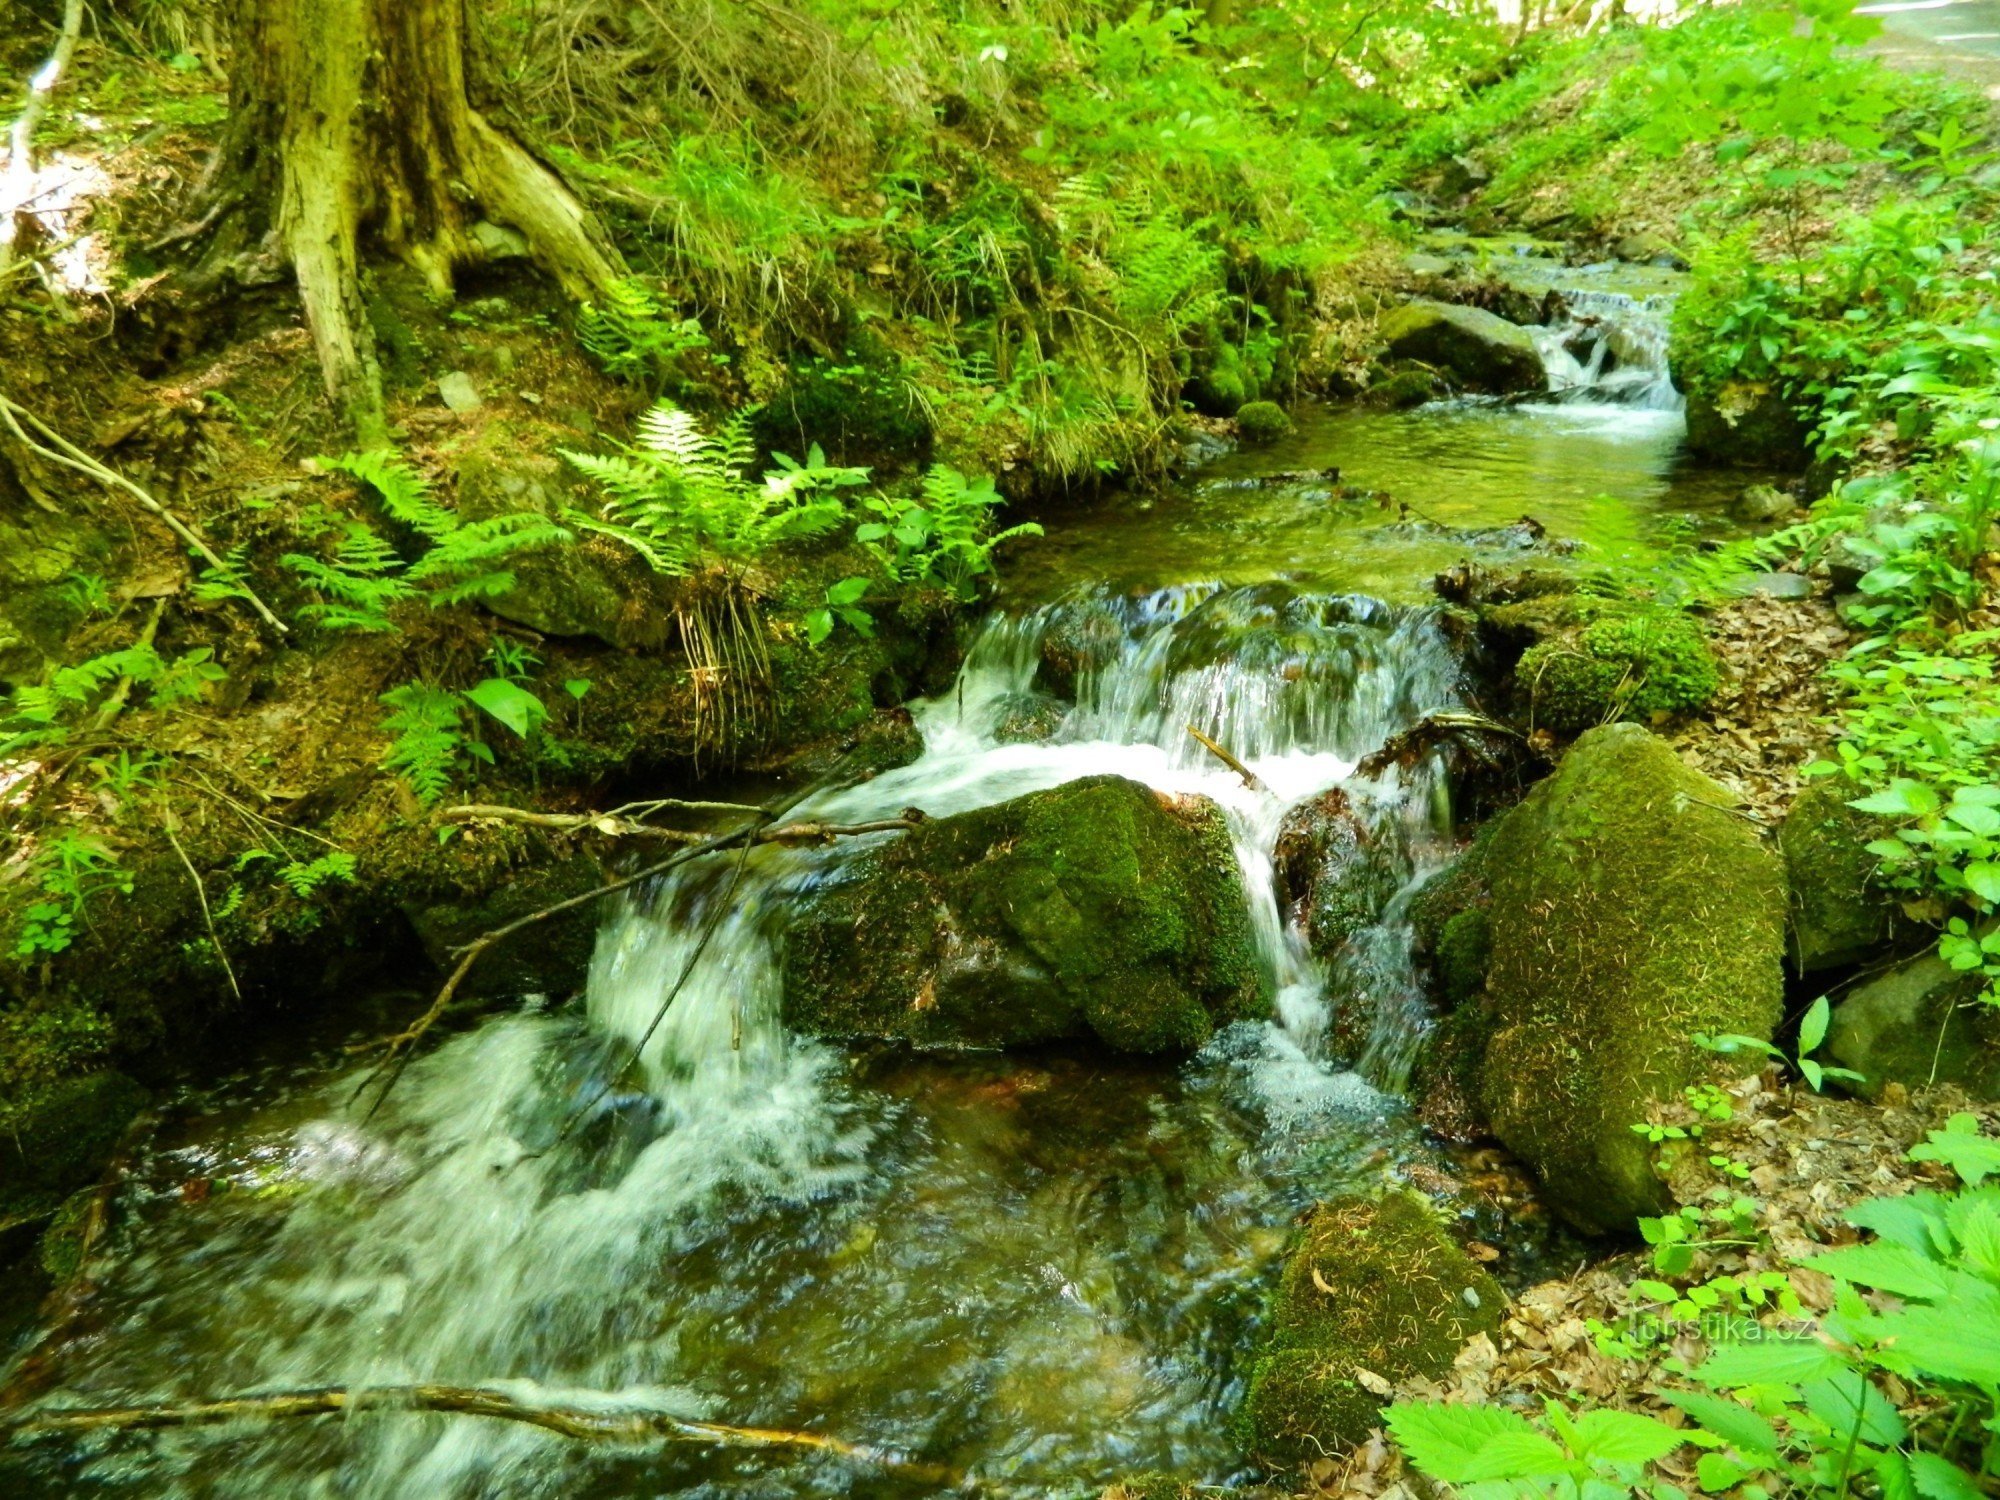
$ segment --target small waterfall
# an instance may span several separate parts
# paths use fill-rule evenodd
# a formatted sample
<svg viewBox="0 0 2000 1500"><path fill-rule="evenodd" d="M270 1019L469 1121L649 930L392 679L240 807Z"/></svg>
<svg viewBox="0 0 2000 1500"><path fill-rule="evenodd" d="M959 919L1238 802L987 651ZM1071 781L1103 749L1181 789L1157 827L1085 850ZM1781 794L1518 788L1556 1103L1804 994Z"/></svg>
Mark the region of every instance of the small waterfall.
<svg viewBox="0 0 2000 1500"><path fill-rule="evenodd" d="M1547 370L1550 390L1566 402L1609 404L1661 411L1681 411L1685 402L1673 385L1668 366L1669 320L1674 299L1667 295L1636 296L1597 288L1565 291L1562 321L1531 329Z"/></svg>
<svg viewBox="0 0 2000 1500"><path fill-rule="evenodd" d="M1227 1415L1244 1310L1300 1205L1368 1178L1386 1142L1413 1141L1413 1127L1327 1048L1330 997L1374 984L1371 1077L1392 1082L1419 1018L1395 905L1329 978L1278 909L1272 853L1286 808L1342 784L1393 834L1412 877L1441 858L1429 774L1357 780L1357 762L1427 710L1453 705L1456 663L1432 611L1289 589L1198 585L1127 598L1100 593L985 624L951 693L914 707L927 747L915 763L802 804L798 815L854 822L917 805L936 817L1104 771L1212 798L1225 810L1278 1005L1275 1021L1230 1027L1199 1060L1122 1085L1116 1060L921 1062L904 1082L782 1027L775 936L790 889L849 852L765 848L701 861L607 915L581 1016L530 1002L420 1057L372 1121L345 1113L351 1072L215 1144L163 1150L133 1193L147 1235L104 1273L116 1325L64 1351L64 1400L151 1400L324 1384L501 1383L517 1394L609 1393L624 1406L830 1431L1044 1486L1168 1463L1231 1476ZM119 1497L506 1495L595 1500L642 1492L751 1497L888 1494L882 1476L779 1455L741 1466L694 1449L588 1452L531 1427L416 1414L382 1414L215 1438L190 1430L83 1447L53 1483ZM1187 733L1191 725L1241 757L1264 786L1253 790ZM222 1184L214 1211L181 1208L182 1182ZM1037 739L1015 737L1023 702L1043 711ZM1054 672L1072 698L1036 698Z"/></svg>

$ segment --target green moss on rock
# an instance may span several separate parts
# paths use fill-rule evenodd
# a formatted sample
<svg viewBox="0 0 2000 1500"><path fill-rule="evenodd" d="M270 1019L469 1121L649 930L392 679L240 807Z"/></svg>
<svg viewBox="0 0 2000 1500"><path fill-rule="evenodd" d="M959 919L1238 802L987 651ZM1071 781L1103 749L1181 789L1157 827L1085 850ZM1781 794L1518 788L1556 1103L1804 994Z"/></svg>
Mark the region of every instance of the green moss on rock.
<svg viewBox="0 0 2000 1500"><path fill-rule="evenodd" d="M1856 963L1886 945L1892 938L1898 912L1886 893L1874 881L1877 860L1864 846L1882 833L1881 823L1847 805L1852 785L1843 779L1811 782L1800 792L1779 831L1779 843L1786 862L1791 898L1791 952L1796 968L1805 973Z"/></svg>
<svg viewBox="0 0 2000 1500"><path fill-rule="evenodd" d="M899 839L857 853L833 880L803 895L784 942L784 1007L787 1024L809 1035L900 1038L922 1046L1003 1046L1091 1034L1122 1052L1186 1051L1201 1046L1220 1024L1256 1013L1265 999L1237 866L1220 810L1205 798L1166 796L1121 778L1104 775L932 822Z"/></svg>
<svg viewBox="0 0 2000 1500"><path fill-rule="evenodd" d="M1276 442L1293 431L1291 420L1277 403L1266 400L1245 402L1235 413L1238 430L1244 442L1254 445L1266 445Z"/></svg>
<svg viewBox="0 0 2000 1500"><path fill-rule="evenodd" d="M1547 384L1543 360L1529 331L1481 308L1415 300L1385 317L1378 331L1388 353L1395 358L1420 361L1453 374L1466 388L1499 393L1539 390Z"/></svg>
<svg viewBox="0 0 2000 1500"><path fill-rule="evenodd" d="M1423 1199L1402 1190L1374 1200L1351 1196L1316 1209L1288 1260L1271 1303L1266 1346L1251 1370L1244 1414L1253 1452L1274 1463L1295 1463L1362 1440L1380 1420L1381 1397L1362 1384L1360 1371L1392 1381L1443 1375L1469 1337L1498 1327L1505 1303L1501 1288L1448 1237Z"/></svg>
<svg viewBox="0 0 2000 1500"><path fill-rule="evenodd" d="M1516 669L1517 690L1534 722L1570 734L1619 719L1653 722L1703 707L1713 696L1720 682L1717 667L1697 622L1677 612L1647 611L1593 621L1572 638L1547 639L1524 653Z"/></svg>
<svg viewBox="0 0 2000 1500"><path fill-rule="evenodd" d="M97 1178L129 1122L146 1101L146 1091L130 1077L116 1070L104 1069L36 1086L0 1105L0 1221L53 1201Z"/></svg>
<svg viewBox="0 0 2000 1500"><path fill-rule="evenodd" d="M1782 863L1747 822L1731 813L1726 790L1682 763L1665 743L1637 725L1611 725L1581 736L1552 775L1494 827L1484 866L1492 887L1491 950L1486 993L1494 1030L1481 1067L1480 1102L1495 1134L1536 1171L1554 1208L1587 1232L1626 1231L1636 1216L1660 1211L1666 1200L1645 1142L1631 1130L1651 1104L1708 1075L1715 1060L1689 1040L1698 1030L1770 1037L1782 1003L1785 895Z"/></svg>
<svg viewBox="0 0 2000 1500"><path fill-rule="evenodd" d="M1915 1089L1937 1084L1953 1084L1982 1100L2000 1099L2000 1009L1977 1001L1984 980L1978 975L1954 970L1931 951L1874 976L1850 991L1835 1009L1827 1040L1828 1051L1839 1064L1864 1075L1856 1090L1871 1097L1892 1081Z"/></svg>

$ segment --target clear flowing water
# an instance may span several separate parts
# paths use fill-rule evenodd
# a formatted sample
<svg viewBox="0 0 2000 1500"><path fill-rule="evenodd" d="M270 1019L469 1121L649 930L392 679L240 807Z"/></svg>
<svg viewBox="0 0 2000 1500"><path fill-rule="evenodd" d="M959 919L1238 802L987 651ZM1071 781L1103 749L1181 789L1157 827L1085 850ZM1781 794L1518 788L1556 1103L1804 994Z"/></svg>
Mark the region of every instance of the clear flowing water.
<svg viewBox="0 0 2000 1500"><path fill-rule="evenodd" d="M1154 513L1089 522L1035 563L1048 602L1017 604L986 622L951 693L915 707L926 750L915 764L809 801L799 813L854 822L917 806L936 817L1104 771L1215 799L1227 815L1276 1008L1181 1065L1070 1053L925 1059L886 1049L843 1050L788 1035L779 1017L778 947L788 902L853 848L714 857L608 915L581 1006L525 999L434 1048L366 1121L347 1106L357 1073L335 1054L179 1100L136 1161L87 1315L38 1352L47 1405L110 1405L324 1385L497 1384L516 1394L819 1432L899 1451L1018 1495L1079 1494L1147 1466L1220 1482L1247 1472L1230 1426L1261 1304L1294 1216L1318 1197L1373 1185L1436 1156L1395 1096L1425 1021L1398 897L1331 970L1314 961L1278 910L1270 854L1287 807L1342 784L1402 856L1412 884L1450 856L1448 808L1433 774L1358 782L1356 762L1425 712L1455 704L1456 663L1432 609L1408 602L1433 564L1467 551L1462 534L1533 511L1552 526L1601 505L1636 515L1688 501L1672 476L1675 412L1630 378L1613 407L1582 340L1568 404L1317 417L1277 454L1230 459ZM331 1419L48 1441L0 1453L4 1493L111 1497L866 1496L935 1492L939 1486L823 1454L575 1443L528 1426L466 1417L380 1412ZM1236 481L1310 461L1421 503L1423 517L1336 524L1309 482L1247 487ZM1037 742L1009 737L1053 634L1084 645L1074 700ZM1190 725L1235 751L1263 784L1254 790L1192 739ZM1343 1006L1371 1018L1347 1057L1330 1041Z"/></svg>

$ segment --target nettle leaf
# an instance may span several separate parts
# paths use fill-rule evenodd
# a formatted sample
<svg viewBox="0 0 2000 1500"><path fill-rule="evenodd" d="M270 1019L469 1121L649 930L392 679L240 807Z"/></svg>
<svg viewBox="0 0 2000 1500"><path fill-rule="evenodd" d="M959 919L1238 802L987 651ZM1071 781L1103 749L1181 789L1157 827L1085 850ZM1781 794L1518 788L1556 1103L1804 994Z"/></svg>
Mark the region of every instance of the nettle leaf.
<svg viewBox="0 0 2000 1500"><path fill-rule="evenodd" d="M1933 815L1939 810L1941 803L1938 793L1928 785L1902 778L1892 780L1889 788L1866 797L1851 801L1849 805L1862 812L1891 817L1923 817ZM1897 586L1911 580L1901 579Z"/></svg>
<svg viewBox="0 0 2000 1500"><path fill-rule="evenodd" d="M1397 1403L1384 1412L1389 1432L1419 1471L1446 1483L1459 1484L1500 1477L1485 1462L1489 1449L1504 1438L1525 1452L1529 1440L1547 1445L1561 1462L1561 1450L1519 1414L1491 1405L1447 1405L1439 1403Z"/></svg>
<svg viewBox="0 0 2000 1500"><path fill-rule="evenodd" d="M1901 1245L1879 1243L1845 1247L1803 1259L1801 1265L1851 1282L1905 1297L1933 1300L1943 1295L1948 1286L1944 1268L1922 1255Z"/></svg>
<svg viewBox="0 0 2000 1500"><path fill-rule="evenodd" d="M1908 1455L1909 1474L1917 1494L1925 1500L1984 1500L1983 1492L1974 1478L1949 1460L1933 1453L1917 1452Z"/></svg>
<svg viewBox="0 0 2000 1500"><path fill-rule="evenodd" d="M1879 1447L1893 1447L1907 1440L1908 1430L1894 1406L1856 1369L1822 1380L1805 1383L1801 1389L1808 1410L1839 1434L1859 1433L1859 1440Z"/></svg>
<svg viewBox="0 0 2000 1500"><path fill-rule="evenodd" d="M1662 1398L1688 1414L1706 1431L1721 1439L1744 1457L1764 1466L1777 1464L1780 1456L1780 1441L1775 1428L1761 1415L1741 1403L1705 1391L1660 1391Z"/></svg>
<svg viewBox="0 0 2000 1500"><path fill-rule="evenodd" d="M1931 1131L1926 1141L1910 1150L1909 1159L1916 1161L1938 1161L1950 1165L1968 1186L1977 1188L1988 1175L2000 1174L2000 1140L1980 1135L1977 1117L1963 1112L1952 1116L1944 1130Z"/></svg>
<svg viewBox="0 0 2000 1500"><path fill-rule="evenodd" d="M1807 1338L1774 1338L1718 1344L1694 1375L1708 1385L1729 1388L1767 1384L1796 1384L1832 1376L1848 1367L1840 1355L1815 1339Z"/></svg>
<svg viewBox="0 0 2000 1500"><path fill-rule="evenodd" d="M1593 1461L1620 1464L1640 1464L1654 1461L1682 1446L1687 1440L1685 1434L1653 1418L1625 1411L1602 1409L1588 1412L1574 1419L1572 1444L1578 1457Z"/></svg>
<svg viewBox="0 0 2000 1500"><path fill-rule="evenodd" d="M1951 1238L1945 1212L1946 1201L1942 1195L1926 1190L1900 1197L1868 1199L1854 1206L1845 1215L1847 1221L1859 1227L1873 1230L1882 1240L1926 1256L1937 1250L1949 1251Z"/></svg>
<svg viewBox="0 0 2000 1500"><path fill-rule="evenodd" d="M466 698L524 739L529 738L547 717L547 710L538 698L515 683L504 678L495 677L484 680L464 692Z"/></svg>

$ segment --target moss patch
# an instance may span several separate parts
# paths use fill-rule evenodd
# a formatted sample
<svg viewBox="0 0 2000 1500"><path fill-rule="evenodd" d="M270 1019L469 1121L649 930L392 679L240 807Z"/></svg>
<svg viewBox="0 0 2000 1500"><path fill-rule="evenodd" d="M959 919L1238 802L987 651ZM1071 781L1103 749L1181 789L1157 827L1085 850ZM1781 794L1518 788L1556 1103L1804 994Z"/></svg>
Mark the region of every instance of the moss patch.
<svg viewBox="0 0 2000 1500"><path fill-rule="evenodd" d="M1619 719L1653 722L1701 708L1713 697L1720 682L1717 666L1697 623L1680 613L1648 611L1593 621L1572 638L1546 640L1525 652L1516 670L1517 690L1534 722L1569 734Z"/></svg>
<svg viewBox="0 0 2000 1500"><path fill-rule="evenodd" d="M1378 1201L1349 1197L1323 1205L1312 1215L1287 1262L1271 1304L1267 1345L1250 1374L1244 1417L1255 1453L1275 1462L1295 1463L1362 1440L1379 1419L1382 1398L1362 1384L1361 1372L1392 1381L1443 1374L1468 1338L1498 1326L1505 1302L1500 1287L1440 1228L1426 1202L1412 1194L1394 1190Z"/></svg>
<svg viewBox="0 0 2000 1500"><path fill-rule="evenodd" d="M1275 402L1259 400L1245 403L1235 412L1238 431L1245 442L1254 445L1265 445L1275 442L1292 431L1292 423L1282 407Z"/></svg>
<svg viewBox="0 0 2000 1500"><path fill-rule="evenodd" d="M1786 862L1791 898L1791 951L1794 963L1804 973L1859 962L1891 939L1897 912L1887 895L1874 882L1876 860L1864 847L1882 831L1878 821L1846 805L1852 784L1840 778L1809 783L1796 799L1779 831L1779 843Z"/></svg>
<svg viewBox="0 0 2000 1500"><path fill-rule="evenodd" d="M785 940L785 1015L793 1027L815 1035L896 1037L929 1046L996 1046L1091 1034L1124 1052L1186 1051L1203 1044L1219 1024L1255 1013L1265 998L1237 867L1220 811L1204 798L1167 798L1133 782L1106 775L930 823L901 838L861 852L828 884L805 895Z"/></svg>
<svg viewBox="0 0 2000 1500"><path fill-rule="evenodd" d="M1493 892L1487 993L1495 1029L1481 1069L1481 1102L1496 1135L1536 1170L1553 1205L1578 1226L1594 1233L1627 1230L1638 1214L1657 1212L1666 1200L1647 1146L1631 1129L1651 1105L1712 1072L1716 1061L1689 1041L1697 1030L1769 1037L1781 1011L1785 892L1781 861L1729 807L1729 793L1682 763L1665 743L1636 725L1612 725L1581 736L1556 771L1495 827L1485 864Z"/></svg>

